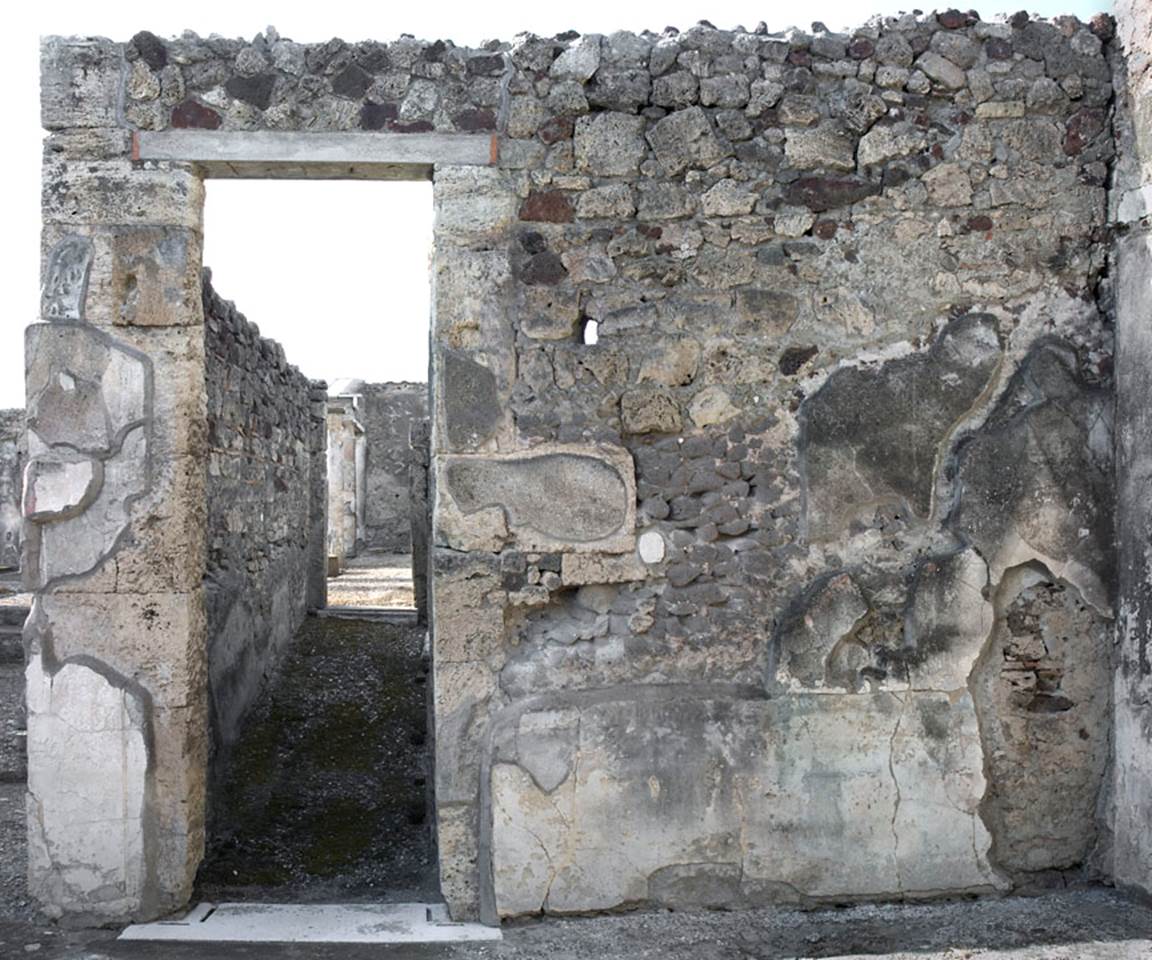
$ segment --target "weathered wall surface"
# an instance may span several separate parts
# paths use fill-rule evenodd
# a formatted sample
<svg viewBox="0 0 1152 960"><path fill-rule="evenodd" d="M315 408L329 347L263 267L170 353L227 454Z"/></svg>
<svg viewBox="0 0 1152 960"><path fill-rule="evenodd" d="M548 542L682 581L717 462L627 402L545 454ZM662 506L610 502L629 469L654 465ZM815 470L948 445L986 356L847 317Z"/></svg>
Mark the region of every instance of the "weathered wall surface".
<svg viewBox="0 0 1152 960"><path fill-rule="evenodd" d="M1148 324L1152 311L1152 9L1138 0L1121 0L1116 5L1118 40L1127 61L1118 64L1117 83L1122 110L1118 133L1120 156L1116 166L1111 215L1117 224L1113 289L1117 342L1116 376L1118 404L1117 469L1120 606L1117 631L1119 657L1115 693L1115 880L1152 892L1152 703L1152 563L1148 546L1152 539L1152 456L1148 450L1152 427L1152 327Z"/></svg>
<svg viewBox="0 0 1152 960"><path fill-rule="evenodd" d="M214 750L213 772L239 734L241 718L303 620L316 579L324 583L325 568L318 564L309 540L317 511L323 516L323 500L315 497L317 473L322 491L325 469L325 428L310 381L288 362L280 344L261 337L258 328L215 292L205 270L204 297L208 446L208 563L206 581L209 691Z"/></svg>
<svg viewBox="0 0 1152 960"><path fill-rule="evenodd" d="M366 446L365 489L365 544L366 548L398 553L412 553L412 541L409 502L409 467L410 461L409 434L412 423L428 417L427 383L392 383L366 384L363 389L363 422Z"/></svg>
<svg viewBox="0 0 1152 960"><path fill-rule="evenodd" d="M20 564L21 527L22 523L20 506L23 468L26 457L24 410L0 410L0 569L18 568Z"/></svg>
<svg viewBox="0 0 1152 960"><path fill-rule="evenodd" d="M704 904L931 895L1004 889L1054 871L1093 870L1107 848L1106 823L1094 815L1105 783L1107 689L1097 659L1114 603L1112 329L1098 307L1097 287L1106 263L1106 189L1113 152L1109 19L988 22L953 11L877 21L849 35L721 31L703 24L681 33L519 39L473 51L424 41L300 46L271 34L251 42L138 36L129 43L49 48L82 64L50 99L75 127L495 133L493 166L436 166L431 484L437 823L443 889L455 916L581 911L635 903ZM1056 813L1059 836L1049 845L1040 829ZM1053 811L1050 796L1063 789L1069 808Z"/></svg>
<svg viewBox="0 0 1152 960"><path fill-rule="evenodd" d="M23 571L36 596L23 634L27 653L29 889L51 914L110 921L159 915L187 903L202 847L207 743L205 576L206 444L204 337L200 283L203 186L192 167L181 163L134 164L115 107L122 62L121 48L106 41L46 41L43 47L41 117L45 130L40 322L29 327L25 339L29 462L25 484Z"/></svg>
<svg viewBox="0 0 1152 960"><path fill-rule="evenodd" d="M328 395L326 381L311 381L311 396L313 427L311 435L310 505L307 540L309 576L307 582L307 610L319 610L327 606L328 551L328 512L329 498L327 416Z"/></svg>

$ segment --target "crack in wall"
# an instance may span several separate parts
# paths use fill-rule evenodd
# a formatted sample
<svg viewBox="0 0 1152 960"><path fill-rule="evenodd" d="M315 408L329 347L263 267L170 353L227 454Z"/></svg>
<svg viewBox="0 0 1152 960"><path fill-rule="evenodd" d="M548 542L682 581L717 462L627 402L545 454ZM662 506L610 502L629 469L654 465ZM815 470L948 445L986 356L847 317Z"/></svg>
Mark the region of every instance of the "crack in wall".
<svg viewBox="0 0 1152 960"><path fill-rule="evenodd" d="M900 832L897 825L902 799L902 791L895 767L895 747L896 741L904 715L906 704L903 698L893 693L893 698L900 704L900 708L889 743L888 760L888 769L896 795L890 824L893 841L893 853L897 893L904 896L903 872L900 850Z"/></svg>

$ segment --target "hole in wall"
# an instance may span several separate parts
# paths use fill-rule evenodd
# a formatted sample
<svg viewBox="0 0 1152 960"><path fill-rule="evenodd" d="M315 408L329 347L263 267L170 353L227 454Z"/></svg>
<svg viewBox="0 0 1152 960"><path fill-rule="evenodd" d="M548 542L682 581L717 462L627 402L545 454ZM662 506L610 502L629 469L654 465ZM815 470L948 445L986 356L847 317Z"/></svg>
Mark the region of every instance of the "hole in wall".
<svg viewBox="0 0 1152 960"><path fill-rule="evenodd" d="M139 294L137 276L131 272L126 278L124 284L124 290L119 311L121 319L126 323L132 322L136 313Z"/></svg>
<svg viewBox="0 0 1152 960"><path fill-rule="evenodd" d="M596 345L599 340L599 321L592 319L585 319L581 328L581 342L585 345Z"/></svg>

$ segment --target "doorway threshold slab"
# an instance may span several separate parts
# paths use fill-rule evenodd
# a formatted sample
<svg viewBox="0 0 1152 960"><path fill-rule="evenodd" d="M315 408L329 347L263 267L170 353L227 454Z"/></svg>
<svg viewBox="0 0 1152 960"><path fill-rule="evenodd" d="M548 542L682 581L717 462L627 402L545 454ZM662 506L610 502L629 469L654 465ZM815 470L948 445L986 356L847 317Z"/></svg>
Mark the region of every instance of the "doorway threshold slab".
<svg viewBox="0 0 1152 960"><path fill-rule="evenodd" d="M500 928L474 923L455 923L449 919L444 905L420 903L340 904L200 903L183 918L129 926L120 935L119 940L190 942L297 943L445 943L502 940Z"/></svg>
<svg viewBox="0 0 1152 960"><path fill-rule="evenodd" d="M319 618L330 618L360 620L367 620L407 624L415 623L418 615L416 608L404 607L342 606L329 606L315 611L315 616Z"/></svg>

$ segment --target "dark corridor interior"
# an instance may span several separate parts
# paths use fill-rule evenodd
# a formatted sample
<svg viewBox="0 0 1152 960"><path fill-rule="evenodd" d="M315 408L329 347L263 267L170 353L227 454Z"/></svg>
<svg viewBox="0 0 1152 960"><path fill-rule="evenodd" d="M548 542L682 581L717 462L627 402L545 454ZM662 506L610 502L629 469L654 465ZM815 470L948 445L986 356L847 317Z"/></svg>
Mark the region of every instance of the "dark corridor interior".
<svg viewBox="0 0 1152 960"><path fill-rule="evenodd" d="M249 712L213 799L211 831L197 882L198 899L215 902L246 900L307 902L329 900L422 901L439 899L429 804L430 751L426 701L428 666L424 650L424 628L402 618L352 619L310 616L296 635L281 664Z"/></svg>

